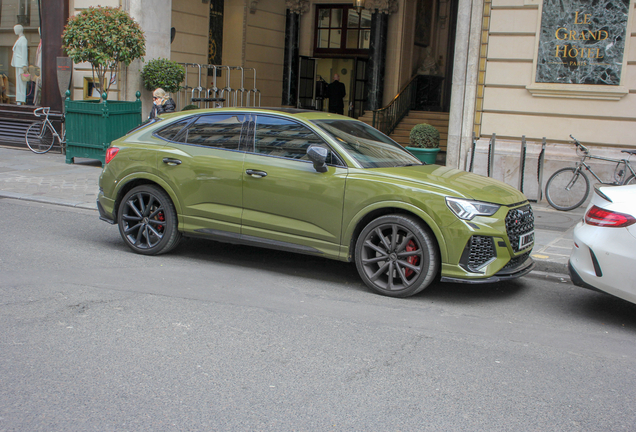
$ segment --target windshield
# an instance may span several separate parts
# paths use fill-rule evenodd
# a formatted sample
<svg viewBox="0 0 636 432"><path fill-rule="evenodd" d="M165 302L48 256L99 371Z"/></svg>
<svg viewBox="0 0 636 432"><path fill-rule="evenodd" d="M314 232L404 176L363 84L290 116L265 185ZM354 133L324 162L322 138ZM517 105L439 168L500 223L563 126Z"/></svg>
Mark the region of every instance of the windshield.
<svg viewBox="0 0 636 432"><path fill-rule="evenodd" d="M330 135L340 144L342 148L364 168L394 167L401 166L418 165L422 164L419 160L409 153L401 146L374 128L360 121L346 120L316 120L312 122Z"/></svg>

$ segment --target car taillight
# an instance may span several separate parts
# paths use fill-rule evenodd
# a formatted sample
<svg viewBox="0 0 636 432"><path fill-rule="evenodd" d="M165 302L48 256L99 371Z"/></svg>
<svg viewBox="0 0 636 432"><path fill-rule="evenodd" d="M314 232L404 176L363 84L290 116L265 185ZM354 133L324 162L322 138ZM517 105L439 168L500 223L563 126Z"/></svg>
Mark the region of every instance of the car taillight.
<svg viewBox="0 0 636 432"><path fill-rule="evenodd" d="M106 152L105 159L105 163L107 164L115 157L119 150L119 148L115 147L109 147Z"/></svg>
<svg viewBox="0 0 636 432"><path fill-rule="evenodd" d="M605 210L594 205L587 213L585 216L585 223L591 225L605 227L626 227L635 223L636 223L636 219L632 216L627 214Z"/></svg>

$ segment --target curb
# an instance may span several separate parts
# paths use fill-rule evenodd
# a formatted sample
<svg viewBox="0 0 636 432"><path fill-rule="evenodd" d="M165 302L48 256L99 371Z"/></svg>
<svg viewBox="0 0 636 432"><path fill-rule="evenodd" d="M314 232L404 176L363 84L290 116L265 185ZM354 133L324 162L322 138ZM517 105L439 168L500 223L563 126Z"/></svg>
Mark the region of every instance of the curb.
<svg viewBox="0 0 636 432"><path fill-rule="evenodd" d="M535 268L533 271L555 274L561 274L567 276L569 279L569 273L568 269L567 264L552 261L548 261L538 260L537 258L533 258L535 264Z"/></svg>
<svg viewBox="0 0 636 432"><path fill-rule="evenodd" d="M0 198L6 198L26 201L33 202L77 208L97 211L97 207L95 202L81 202L65 201L44 196L40 197L30 195L26 195L12 192L0 191Z"/></svg>

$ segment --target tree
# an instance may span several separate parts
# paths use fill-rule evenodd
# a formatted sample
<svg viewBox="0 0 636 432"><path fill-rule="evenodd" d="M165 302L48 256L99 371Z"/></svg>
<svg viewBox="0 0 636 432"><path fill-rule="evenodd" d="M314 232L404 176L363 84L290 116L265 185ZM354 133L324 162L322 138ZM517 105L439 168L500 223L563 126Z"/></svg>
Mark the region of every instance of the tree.
<svg viewBox="0 0 636 432"><path fill-rule="evenodd" d="M75 63L87 62L92 65L93 79L100 93L107 93L114 81L114 77L119 64L122 63L127 66L134 60L141 58L145 55L145 38L140 26L124 11L118 8L106 7L90 7L69 19L62 35L65 50Z"/></svg>

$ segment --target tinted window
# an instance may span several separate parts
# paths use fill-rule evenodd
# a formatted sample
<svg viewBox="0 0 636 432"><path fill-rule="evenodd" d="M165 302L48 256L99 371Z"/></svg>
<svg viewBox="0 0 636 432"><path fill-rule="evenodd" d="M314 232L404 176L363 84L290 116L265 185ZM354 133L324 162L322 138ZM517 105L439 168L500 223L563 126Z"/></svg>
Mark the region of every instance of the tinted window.
<svg viewBox="0 0 636 432"><path fill-rule="evenodd" d="M191 119L181 120L183 121L176 122L162 129L155 134L160 137L173 142L176 136Z"/></svg>
<svg viewBox="0 0 636 432"><path fill-rule="evenodd" d="M207 115L202 116L189 126L181 141L191 144L234 150L239 150L244 115Z"/></svg>
<svg viewBox="0 0 636 432"><path fill-rule="evenodd" d="M256 125L254 135L254 153L266 155L295 159L309 160L306 153L309 145L318 145L326 148L330 150L321 138L308 128L298 123L285 119L273 117L262 116L258 116L256 120ZM332 158L331 150L327 163L336 164Z"/></svg>

